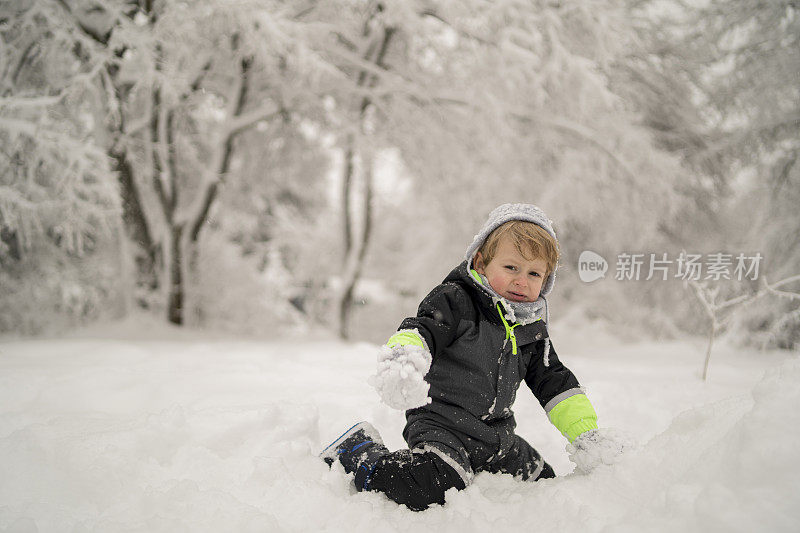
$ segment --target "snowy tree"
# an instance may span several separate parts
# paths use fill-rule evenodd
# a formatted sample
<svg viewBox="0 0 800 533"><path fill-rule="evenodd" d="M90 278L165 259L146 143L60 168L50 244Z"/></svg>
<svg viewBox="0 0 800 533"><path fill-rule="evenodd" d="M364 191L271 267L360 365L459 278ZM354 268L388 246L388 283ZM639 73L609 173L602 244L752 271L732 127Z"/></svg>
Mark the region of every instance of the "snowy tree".
<svg viewBox="0 0 800 533"><path fill-rule="evenodd" d="M411 182L411 190L381 198L381 209L394 215L377 217L382 227L375 228L387 242L369 261L389 278L423 279L432 283L441 279L491 208L505 201L524 201L542 204L559 224L566 261L572 262L584 244L605 248L650 245L660 237L662 224L673 216L681 199L677 189L685 176L678 159L656 149L647 128L639 124L638 112L611 88L610 75L614 62L622 58L634 34L621 7L601 1L590 7L534 2L507 2L489 7L478 3L449 4L435 9L420 3L396 19L417 21L401 26L395 37L397 45L388 55L389 72L399 71L403 80L416 80L411 98L408 88L391 98L377 99L374 138L380 138L380 146L396 148L403 176ZM423 226L432 231L414 230Z"/></svg>
<svg viewBox="0 0 800 533"><path fill-rule="evenodd" d="M96 317L109 298L119 298L118 272L105 265L107 250L118 237L120 206L117 186L109 168L108 158L93 136L97 115L96 101L103 97L94 81L97 65L84 65L75 58L83 43L67 25L53 23L58 14L52 6L11 1L0 5L0 147L0 292L4 296L0 329L22 332L38 331L44 324L54 322L52 311L79 319Z"/></svg>
<svg viewBox="0 0 800 533"><path fill-rule="evenodd" d="M478 0L440 5L420 0L397 2L333 0L312 3L204 0L190 4L177 1L44 0L33 4L19 3L8 25L23 17L39 20L43 30L62 37L60 52L76 70L59 74L59 87L85 90L92 119L84 125L89 144L117 176L125 228L134 247L139 302L164 311L173 323L183 323L210 300L196 291L209 278L197 278L205 247L236 245L249 261L257 248L257 268L308 289L306 294L281 294L309 308L331 303L341 335L346 337L360 278L367 275L395 285L392 291L405 294L441 277L442 263L458 256L485 214L500 201L540 203L557 220L567 262L586 246L603 249L654 245L680 209L687 176L677 158L657 148L631 94L614 82L619 63L626 61L637 36L623 4L603 0L571 5L539 1L485 3ZM341 223L312 218L337 214ZM335 229L341 232L340 247L329 237ZM331 258L318 267L320 251ZM330 178L340 181L331 195ZM250 229L237 232L234 220ZM298 183L305 196L291 192Z"/></svg>
<svg viewBox="0 0 800 533"><path fill-rule="evenodd" d="M718 71L708 77L709 102L718 111L717 138L709 150L724 157L732 174L739 179L731 185L736 189L730 219L741 218L741 213L750 213L743 235L746 245L762 251L766 258L768 275L774 280L800 273L800 218L796 207L800 201L800 138L797 134L800 122L800 15L796 1L779 1L762 4L731 0L713 2L699 13L703 39L709 39L714 53L712 60ZM780 300L776 306L764 301L757 313L768 325L767 332L779 346L792 347L800 343L800 323L790 301ZM784 320L787 313L795 320ZM759 327L753 324L747 329Z"/></svg>
<svg viewBox="0 0 800 533"><path fill-rule="evenodd" d="M97 133L119 176L125 219L131 238L140 247L138 262L140 274L152 290L160 287L166 292L168 320L177 324L185 320L187 282L197 258L199 238L230 169L239 135L262 122L277 118L308 103L317 104L310 95L315 79L304 74L317 68L318 59L303 43L314 41L314 29L293 23L305 10L278 3L244 2L229 3L209 1L189 4L178 2L100 2L79 0L36 4L28 8L28 16L45 13L53 28L65 28L72 41L67 49L74 51L103 99L102 133Z"/></svg>
<svg viewBox="0 0 800 533"><path fill-rule="evenodd" d="M800 257L790 241L800 234L800 219L796 211L799 172L796 162L798 151L797 127L800 122L800 93L797 87L800 65L798 13L796 3L787 1L756 3L734 0L718 0L696 7L680 2L632 2L647 42L626 76L630 93L635 93L650 126L656 130L663 147L678 153L696 177L688 190L695 202L686 202L682 209L684 224L672 226L673 237L711 247L728 246L764 254L767 274L773 278L792 276L800 269ZM792 346L800 336L797 322L791 323L784 318L792 315L786 301L774 302L762 301L747 308L745 330L762 329L781 346ZM732 287L730 298L740 291ZM775 326L783 330L776 335Z"/></svg>
<svg viewBox="0 0 800 533"><path fill-rule="evenodd" d="M330 155L321 147L315 130L288 116L284 119L264 123L242 134L237 141L237 155L231 163L231 169L199 243L202 253L191 289L200 325L212 325L229 330L264 333L270 327L276 329L290 325L325 323L330 311L330 269L322 267L321 258L335 258L340 252L339 228L330 222L338 217L338 207L329 201L331 180L323 175L331 167ZM338 261L331 261L330 267L338 268Z"/></svg>

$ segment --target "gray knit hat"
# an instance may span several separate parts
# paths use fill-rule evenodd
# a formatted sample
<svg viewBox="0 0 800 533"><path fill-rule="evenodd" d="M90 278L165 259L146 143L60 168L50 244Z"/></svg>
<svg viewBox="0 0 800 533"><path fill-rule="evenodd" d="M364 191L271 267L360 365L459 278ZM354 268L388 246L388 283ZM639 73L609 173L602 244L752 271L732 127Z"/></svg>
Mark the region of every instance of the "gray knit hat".
<svg viewBox="0 0 800 533"><path fill-rule="evenodd" d="M541 227L557 241L557 238L551 222L542 210L533 204L503 204L494 209L466 251L465 257L468 262L468 268L472 268L472 258L493 230L505 223L514 220L531 222ZM541 295L545 296L552 291L555 279L555 267L554 270L542 284Z"/></svg>

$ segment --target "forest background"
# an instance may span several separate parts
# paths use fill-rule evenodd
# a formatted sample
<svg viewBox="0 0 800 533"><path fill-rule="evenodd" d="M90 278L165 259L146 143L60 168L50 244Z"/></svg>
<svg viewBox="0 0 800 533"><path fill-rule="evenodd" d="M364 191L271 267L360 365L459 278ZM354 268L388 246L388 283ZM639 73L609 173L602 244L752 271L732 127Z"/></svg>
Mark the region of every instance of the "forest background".
<svg viewBox="0 0 800 533"><path fill-rule="evenodd" d="M556 319L565 313L608 321L619 334L670 337L726 330L742 343L793 349L800 343L800 310L796 296L800 271L800 56L798 4L795 0L625 1L464 0L459 2L336 0L1 0L0 19L0 333L44 336L93 322L146 313L177 325L269 336L330 330L345 338L381 342L415 309L419 300L455 266L488 212L502 202L529 202L541 206L555 222L563 256L552 304ZM670 261L668 278L614 274L623 253ZM605 278L589 283L580 280L578 258L588 249L609 260ZM680 272L686 254L717 259L692 275ZM736 256L761 257L758 272L735 276ZM731 262L728 276L710 271L724 259Z"/></svg>

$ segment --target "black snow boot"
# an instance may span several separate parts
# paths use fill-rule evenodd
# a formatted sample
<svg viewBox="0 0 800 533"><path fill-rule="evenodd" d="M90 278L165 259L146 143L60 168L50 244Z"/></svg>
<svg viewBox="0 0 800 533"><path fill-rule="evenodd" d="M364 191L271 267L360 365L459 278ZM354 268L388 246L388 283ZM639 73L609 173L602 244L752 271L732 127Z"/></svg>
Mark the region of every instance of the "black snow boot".
<svg viewBox="0 0 800 533"><path fill-rule="evenodd" d="M379 433L369 422L360 422L353 426L321 452L320 456L330 467L337 459L343 466L346 473L355 473L354 483L358 491L369 490L369 484L375 469L381 459L390 453L384 445Z"/></svg>

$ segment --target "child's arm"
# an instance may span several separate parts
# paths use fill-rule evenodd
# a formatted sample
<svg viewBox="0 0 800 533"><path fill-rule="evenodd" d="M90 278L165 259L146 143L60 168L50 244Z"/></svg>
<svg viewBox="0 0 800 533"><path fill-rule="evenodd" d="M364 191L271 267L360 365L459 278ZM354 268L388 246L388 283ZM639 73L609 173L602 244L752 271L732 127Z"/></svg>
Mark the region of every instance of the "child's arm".
<svg viewBox="0 0 800 533"><path fill-rule="evenodd" d="M560 362L555 351L551 346L549 357L549 365L546 366L541 358L534 358L529 367L525 378L526 382L546 412L551 422L571 443L583 433L597 428L597 414L573 373Z"/></svg>
<svg viewBox="0 0 800 533"><path fill-rule="evenodd" d="M434 358L440 350L453 342L456 335L456 329L461 317L470 310L469 296L456 283L445 283L436 287L423 299L418 308L417 315L403 320L397 331L416 330L417 334Z"/></svg>
<svg viewBox="0 0 800 533"><path fill-rule="evenodd" d="M436 354L452 341L466 297L458 285L446 284L437 287L420 304L417 316L405 319L398 330L381 349L378 355L377 374L371 378L371 383L375 387L383 402L391 407L403 410L418 407L430 402L428 395L429 385L424 379Z"/></svg>
<svg viewBox="0 0 800 533"><path fill-rule="evenodd" d="M545 366L541 359L532 361L525 379L531 389L544 408L551 422L568 440L567 450L570 460L576 464L576 472L588 473L601 464L611 465L616 462L623 451L632 446L632 442L620 432L609 428L597 428L597 414L573 373L560 362L551 346L549 357L549 366Z"/></svg>

